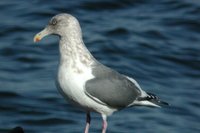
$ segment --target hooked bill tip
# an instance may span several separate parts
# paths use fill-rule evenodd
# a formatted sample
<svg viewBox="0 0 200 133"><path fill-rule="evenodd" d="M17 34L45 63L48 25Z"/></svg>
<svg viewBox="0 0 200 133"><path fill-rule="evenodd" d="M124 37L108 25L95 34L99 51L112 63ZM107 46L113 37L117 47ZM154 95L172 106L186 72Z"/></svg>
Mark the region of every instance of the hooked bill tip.
<svg viewBox="0 0 200 133"><path fill-rule="evenodd" d="M37 34L34 38L34 42L39 42L41 39L42 38L38 35Z"/></svg>

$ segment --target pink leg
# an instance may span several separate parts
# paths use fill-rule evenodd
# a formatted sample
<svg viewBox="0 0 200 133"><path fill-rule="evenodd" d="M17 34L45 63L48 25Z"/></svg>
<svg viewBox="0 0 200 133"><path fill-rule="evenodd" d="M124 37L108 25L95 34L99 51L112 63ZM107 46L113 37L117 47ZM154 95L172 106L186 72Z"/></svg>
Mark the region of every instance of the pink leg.
<svg viewBox="0 0 200 133"><path fill-rule="evenodd" d="M83 133L89 133L89 131L90 123L91 119L89 111L86 115L86 123L85 132Z"/></svg>
<svg viewBox="0 0 200 133"><path fill-rule="evenodd" d="M107 116L106 115L102 115L103 121L102 133L106 133L107 127L108 123L107 125Z"/></svg>

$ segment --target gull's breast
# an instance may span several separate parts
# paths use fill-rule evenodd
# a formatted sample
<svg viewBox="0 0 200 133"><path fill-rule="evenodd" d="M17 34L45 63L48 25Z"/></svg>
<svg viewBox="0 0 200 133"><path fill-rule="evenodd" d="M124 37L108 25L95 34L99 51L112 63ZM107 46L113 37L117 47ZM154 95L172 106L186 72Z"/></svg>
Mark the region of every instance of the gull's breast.
<svg viewBox="0 0 200 133"><path fill-rule="evenodd" d="M58 76L57 80L58 84L58 89L59 91L66 99L71 101L71 102L75 103L80 106L90 106L87 104L90 104L90 100L86 95L84 91L85 89L84 90L85 83L89 80L94 78L93 74L92 73L92 69L88 67L81 67L78 69L79 68L66 67L61 65L59 68L58 72Z"/></svg>
<svg viewBox="0 0 200 133"><path fill-rule="evenodd" d="M117 110L109 107L98 103L89 97L85 94L85 83L89 80L95 78L93 74L92 73L92 68L88 67L82 67L81 71L77 71L73 69L75 68L67 68L63 66L60 66L58 73L57 83L57 87L59 91L63 96L66 99L84 109L89 111L93 111L109 115L113 113L113 112Z"/></svg>

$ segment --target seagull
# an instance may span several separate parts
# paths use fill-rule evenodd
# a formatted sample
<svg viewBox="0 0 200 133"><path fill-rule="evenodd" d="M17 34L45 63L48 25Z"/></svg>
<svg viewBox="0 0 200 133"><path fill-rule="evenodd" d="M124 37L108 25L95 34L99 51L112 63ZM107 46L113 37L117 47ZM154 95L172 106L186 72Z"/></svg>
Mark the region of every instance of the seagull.
<svg viewBox="0 0 200 133"><path fill-rule="evenodd" d="M77 19L73 16L69 14L65 13L61 13L52 17L47 25L41 32L37 33L34 37L34 42L39 42L43 38L48 35L53 34L59 36L59 48L60 58L57 76L56 85L58 90L64 98L74 104L83 109L86 113L86 122L85 133L89 133L90 121L91 121L90 112L96 112L101 114L103 120L102 133L106 133L107 127L107 117L111 115L113 112L118 111L125 108L135 106L143 106L160 107L164 105L168 105L168 103L162 101L155 95L151 93L148 93L141 89L140 85L132 78L122 74L102 64L94 58L85 45L83 41L81 28L79 23Z"/></svg>

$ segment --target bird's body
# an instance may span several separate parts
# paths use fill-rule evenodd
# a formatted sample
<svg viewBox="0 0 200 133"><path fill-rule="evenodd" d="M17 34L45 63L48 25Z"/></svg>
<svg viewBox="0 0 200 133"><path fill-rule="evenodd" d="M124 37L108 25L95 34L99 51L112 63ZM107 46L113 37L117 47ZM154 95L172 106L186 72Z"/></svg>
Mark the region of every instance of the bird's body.
<svg viewBox="0 0 200 133"><path fill-rule="evenodd" d="M63 96L66 99L85 110L87 113L87 123L86 127L85 132L88 132L89 128L90 120L90 111L96 112L101 114L103 119L103 128L102 132L105 133L106 132L107 124L106 117L116 111L128 107L136 105L153 106L157 107L161 104L167 104L159 100L155 95L147 93L141 89L139 85L134 79L121 74L105 66L96 60L91 54L86 47L82 39L82 34L81 29L78 22L76 18L68 14L59 14L52 18L50 22L46 28L35 36L34 41L38 41L45 36L51 34L55 34L60 36L59 51L60 49L60 60L57 78L57 87L59 91Z"/></svg>
<svg viewBox="0 0 200 133"><path fill-rule="evenodd" d="M77 40L67 44L66 41L61 39L60 44L60 57L61 55L59 66L57 78L57 87L59 91L63 96L65 98L76 105L82 107L84 110L89 111L93 111L101 113L111 114L113 112L109 107L98 104L96 104L96 102L90 98L85 94L85 83L90 80L96 77L92 74L92 66L97 62L85 47L81 39L77 39Z"/></svg>
<svg viewBox="0 0 200 133"><path fill-rule="evenodd" d="M74 69L75 68L70 67L66 67L66 65L64 62L63 64L59 66L57 83L57 87L59 91L63 96L65 98L71 102L87 111L94 111L100 113L104 113L108 115L112 113L113 111L112 109L106 106L100 104L96 104L96 102L85 94L85 83L89 80L93 79L94 77L94 75L92 75L92 69L88 67L87 67L82 64L80 68L78 67Z"/></svg>

